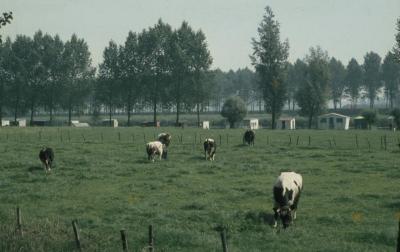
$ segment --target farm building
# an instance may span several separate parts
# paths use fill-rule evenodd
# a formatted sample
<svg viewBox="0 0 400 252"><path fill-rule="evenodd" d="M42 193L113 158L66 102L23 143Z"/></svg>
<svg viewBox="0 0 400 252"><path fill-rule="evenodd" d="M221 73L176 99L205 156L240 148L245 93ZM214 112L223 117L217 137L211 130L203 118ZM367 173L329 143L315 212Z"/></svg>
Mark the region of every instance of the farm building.
<svg viewBox="0 0 400 252"><path fill-rule="evenodd" d="M291 117L281 117L280 119L279 117L277 128L280 129L285 129L294 130L296 128L295 123L295 118Z"/></svg>
<svg viewBox="0 0 400 252"><path fill-rule="evenodd" d="M368 127L368 126L367 122L363 116L357 116L353 118L354 128L357 129L367 129Z"/></svg>
<svg viewBox="0 0 400 252"><path fill-rule="evenodd" d="M116 119L111 119L111 127L118 127L118 120ZM102 126L110 126L110 119L104 119L102 122Z"/></svg>
<svg viewBox="0 0 400 252"><path fill-rule="evenodd" d="M348 116L343 115L335 113L331 113L327 114L318 116L318 128L321 129L337 129L348 130L349 128L350 117Z"/></svg>
<svg viewBox="0 0 400 252"><path fill-rule="evenodd" d="M1 120L1 126L4 126L2 127L6 126L10 126L10 121L8 120Z"/></svg>
<svg viewBox="0 0 400 252"><path fill-rule="evenodd" d="M246 128L255 129L259 129L259 120L256 118L251 118L249 119L245 119L244 121L244 125Z"/></svg>
<svg viewBox="0 0 400 252"><path fill-rule="evenodd" d="M209 121L203 121L201 126L202 126L203 129L209 129L210 128L209 125Z"/></svg>
<svg viewBox="0 0 400 252"><path fill-rule="evenodd" d="M71 120L71 126L76 127L89 127L89 124L88 123L84 123L80 122L77 120ZM108 120L107 122L109 122Z"/></svg>
<svg viewBox="0 0 400 252"><path fill-rule="evenodd" d="M26 127L26 119L17 119L16 122L12 121L10 122L10 126L25 127Z"/></svg>

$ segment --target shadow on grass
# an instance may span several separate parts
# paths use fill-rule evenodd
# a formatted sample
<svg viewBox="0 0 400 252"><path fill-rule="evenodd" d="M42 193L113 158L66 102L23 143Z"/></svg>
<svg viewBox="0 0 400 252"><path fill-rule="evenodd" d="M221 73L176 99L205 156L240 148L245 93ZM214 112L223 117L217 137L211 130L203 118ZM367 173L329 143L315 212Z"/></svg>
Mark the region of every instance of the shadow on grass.
<svg viewBox="0 0 400 252"><path fill-rule="evenodd" d="M42 171L44 171L44 168L40 166L30 166L28 169L29 172Z"/></svg>

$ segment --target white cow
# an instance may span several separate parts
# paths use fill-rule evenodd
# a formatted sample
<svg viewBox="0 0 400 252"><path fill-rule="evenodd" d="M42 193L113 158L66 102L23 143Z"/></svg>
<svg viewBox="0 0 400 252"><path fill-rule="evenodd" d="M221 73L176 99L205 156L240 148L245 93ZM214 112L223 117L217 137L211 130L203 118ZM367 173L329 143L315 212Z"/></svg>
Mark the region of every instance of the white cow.
<svg viewBox="0 0 400 252"><path fill-rule="evenodd" d="M303 182L302 177L300 174L293 172L282 172L276 181L273 187L273 195L275 201L273 211L274 209L274 227L277 227L277 221L278 217L280 217L284 228L288 227L296 217L296 213L297 207L300 197L301 192L303 187Z"/></svg>
<svg viewBox="0 0 400 252"><path fill-rule="evenodd" d="M148 160L152 160L154 163L155 159L155 156L158 155L160 160L161 160L163 156L163 152L166 153L165 147L164 143L163 145L160 141L154 141L146 144L146 151L148 155Z"/></svg>

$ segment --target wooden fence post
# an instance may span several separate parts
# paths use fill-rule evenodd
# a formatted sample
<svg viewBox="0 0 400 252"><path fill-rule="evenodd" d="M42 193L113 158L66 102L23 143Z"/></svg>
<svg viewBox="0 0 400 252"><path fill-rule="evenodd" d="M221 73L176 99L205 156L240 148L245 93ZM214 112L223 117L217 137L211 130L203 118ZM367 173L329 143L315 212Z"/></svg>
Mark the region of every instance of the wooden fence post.
<svg viewBox="0 0 400 252"><path fill-rule="evenodd" d="M124 229L122 229L121 231L120 229L122 243L123 251L128 251L128 245L126 237L126 234Z"/></svg>
<svg viewBox="0 0 400 252"><path fill-rule="evenodd" d="M228 252L227 244L226 239L226 235L225 230L222 230L220 233L222 245L223 252Z"/></svg>
<svg viewBox="0 0 400 252"><path fill-rule="evenodd" d="M291 145L292 141L291 135L289 135L289 145Z"/></svg>
<svg viewBox="0 0 400 252"><path fill-rule="evenodd" d="M71 141L70 132L68 129L68 137L69 143Z"/></svg>
<svg viewBox="0 0 400 252"><path fill-rule="evenodd" d="M310 147L311 143L311 136L309 136L308 139L308 144Z"/></svg>
<svg viewBox="0 0 400 252"><path fill-rule="evenodd" d="M81 245L80 241L79 232L77 225L77 220L73 220L72 223L74 234L74 236L76 243L78 249L81 250Z"/></svg>
<svg viewBox="0 0 400 252"><path fill-rule="evenodd" d="M269 140L269 136L267 136L267 143L268 145L270 141Z"/></svg>
<svg viewBox="0 0 400 252"><path fill-rule="evenodd" d="M149 234L148 232L149 238L148 236L149 240L148 242L149 248L149 250L150 252L154 251L154 243L153 230L153 226L151 225L149 225Z"/></svg>
<svg viewBox="0 0 400 252"><path fill-rule="evenodd" d="M103 133L102 131L101 133L101 142L103 143L104 138Z"/></svg>
<svg viewBox="0 0 400 252"><path fill-rule="evenodd" d="M229 143L229 134L226 135L226 141L228 145Z"/></svg>
<svg viewBox="0 0 400 252"><path fill-rule="evenodd" d="M220 145L222 145L222 137L223 136L219 135L220 141Z"/></svg>
<svg viewBox="0 0 400 252"><path fill-rule="evenodd" d="M86 141L84 134L82 132L81 136L82 134L83 142L87 142Z"/></svg>
<svg viewBox="0 0 400 252"><path fill-rule="evenodd" d="M334 135L332 140L335 147L336 147L336 143Z"/></svg>
<svg viewBox="0 0 400 252"><path fill-rule="evenodd" d="M122 133L118 132L118 138L120 142L121 140L121 134Z"/></svg>
<svg viewBox="0 0 400 252"><path fill-rule="evenodd" d="M132 134L132 143L136 142L135 141L135 136L136 135Z"/></svg>
<svg viewBox="0 0 400 252"><path fill-rule="evenodd" d="M22 223L22 219L20 207L17 207L17 228L19 235L23 236Z"/></svg>
<svg viewBox="0 0 400 252"><path fill-rule="evenodd" d="M297 136L296 145L300 144L299 143L299 136Z"/></svg>
<svg viewBox="0 0 400 252"><path fill-rule="evenodd" d="M385 133L384 138L384 148L386 152L387 149L387 136Z"/></svg>
<svg viewBox="0 0 400 252"><path fill-rule="evenodd" d="M399 219L398 222L399 220L399 225L397 226L399 226L398 230L397 245L397 252L400 252L400 217Z"/></svg>

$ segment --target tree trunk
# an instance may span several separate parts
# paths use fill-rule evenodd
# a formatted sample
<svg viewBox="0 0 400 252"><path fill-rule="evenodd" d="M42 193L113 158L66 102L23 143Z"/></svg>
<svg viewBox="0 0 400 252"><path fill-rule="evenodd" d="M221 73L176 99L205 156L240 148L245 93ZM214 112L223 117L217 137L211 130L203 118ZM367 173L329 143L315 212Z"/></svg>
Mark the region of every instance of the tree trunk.
<svg viewBox="0 0 400 252"><path fill-rule="evenodd" d="M308 124L308 128L311 129L312 125L312 120L313 116L311 113L309 116Z"/></svg>
<svg viewBox="0 0 400 252"><path fill-rule="evenodd" d="M234 128L234 122L233 121L229 121L230 127L231 129Z"/></svg>
<svg viewBox="0 0 400 252"><path fill-rule="evenodd" d="M180 103L179 98L176 105L176 124L174 125L178 126L179 124L180 109Z"/></svg>
<svg viewBox="0 0 400 252"><path fill-rule="evenodd" d="M155 96L153 99L153 117L154 127L157 127L157 113L156 115L157 111L156 113L157 105L157 100Z"/></svg>
<svg viewBox="0 0 400 252"><path fill-rule="evenodd" d="M200 127L200 112L199 103L196 104L197 110L197 126Z"/></svg>
<svg viewBox="0 0 400 252"><path fill-rule="evenodd" d="M30 125L32 126L33 125L34 113L34 102L31 102L30 111L31 109L30 120Z"/></svg>
<svg viewBox="0 0 400 252"><path fill-rule="evenodd" d="M274 129L276 128L276 115L275 108L273 108L272 111L272 120L271 124L272 122L271 128Z"/></svg>
<svg viewBox="0 0 400 252"><path fill-rule="evenodd" d="M112 123L112 105L110 100L109 105L109 126L112 127L113 126Z"/></svg>
<svg viewBox="0 0 400 252"><path fill-rule="evenodd" d="M132 105L130 101L128 101L127 112L128 117L127 124L128 128L130 125L130 121L131 115Z"/></svg>
<svg viewBox="0 0 400 252"><path fill-rule="evenodd" d="M334 110L338 109L337 108L337 100L333 99Z"/></svg>
<svg viewBox="0 0 400 252"><path fill-rule="evenodd" d="M69 104L68 109L68 125L71 126L72 122L71 123L72 117L72 106L73 105Z"/></svg>
<svg viewBox="0 0 400 252"><path fill-rule="evenodd" d="M18 112L19 102L19 97L18 95L15 103L14 112L14 122L16 125Z"/></svg>

